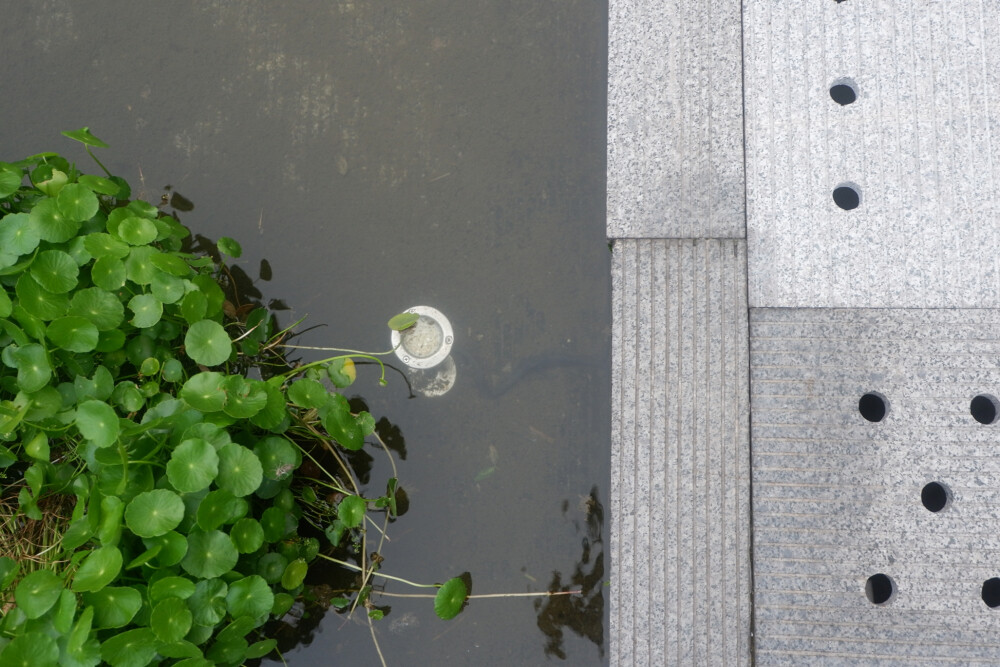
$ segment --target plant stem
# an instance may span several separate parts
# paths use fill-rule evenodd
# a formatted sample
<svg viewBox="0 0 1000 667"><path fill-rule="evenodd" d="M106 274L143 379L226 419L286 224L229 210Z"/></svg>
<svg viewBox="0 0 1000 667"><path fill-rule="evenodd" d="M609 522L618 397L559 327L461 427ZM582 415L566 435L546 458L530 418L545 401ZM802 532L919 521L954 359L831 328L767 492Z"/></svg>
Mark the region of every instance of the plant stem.
<svg viewBox="0 0 1000 667"><path fill-rule="evenodd" d="M382 573L378 571L371 571L371 574L387 579L395 581L419 588L439 588L440 584L421 584L398 577ZM364 573L369 571L354 564L331 557L321 553L318 556L329 561L356 571Z"/></svg>
<svg viewBox="0 0 1000 667"><path fill-rule="evenodd" d="M512 593L476 594L467 596L468 599L505 598L524 597L552 597L556 596L582 594L580 590L572 591L556 591L534 592ZM392 593L384 591L373 590L372 593L389 597L404 598L435 598L436 594L425 594L415 593L411 594L397 593Z"/></svg>

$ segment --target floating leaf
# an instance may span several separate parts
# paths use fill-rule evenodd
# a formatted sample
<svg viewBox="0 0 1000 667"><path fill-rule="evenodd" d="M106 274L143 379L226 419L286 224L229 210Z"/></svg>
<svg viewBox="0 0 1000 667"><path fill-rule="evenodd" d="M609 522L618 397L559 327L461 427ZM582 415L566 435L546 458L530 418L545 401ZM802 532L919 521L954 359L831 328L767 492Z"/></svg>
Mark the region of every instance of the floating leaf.
<svg viewBox="0 0 1000 667"><path fill-rule="evenodd" d="M148 246L136 246L131 249L129 255L125 261L126 274L129 279L141 285L146 285L150 283L154 274L158 271L153 263L151 257L159 252L156 249Z"/></svg>
<svg viewBox="0 0 1000 667"><path fill-rule="evenodd" d="M264 383L258 380L245 378L238 375L229 375L223 383L223 390L228 398L223 410L227 415L239 419L248 419L264 408L267 402L267 394L264 387Z"/></svg>
<svg viewBox="0 0 1000 667"><path fill-rule="evenodd" d="M73 222L80 222L88 220L96 214L99 207L99 200L91 190L80 184L70 183L61 188L56 198L59 210L67 219Z"/></svg>
<svg viewBox="0 0 1000 667"><path fill-rule="evenodd" d="M129 309L133 311L134 315L130 322L137 328L147 328L156 324L161 319L163 308L162 303L154 296L150 294L138 294L130 299L128 305Z"/></svg>
<svg viewBox="0 0 1000 667"><path fill-rule="evenodd" d="M33 251L37 248L40 239L38 230L28 214L22 213L8 214L0 220L0 248L15 255L24 255Z"/></svg>
<svg viewBox="0 0 1000 667"><path fill-rule="evenodd" d="M180 397L189 405L197 410L207 413L216 412L222 410L226 401L226 395L223 389L225 377L222 373L208 371L197 374L188 379L180 390Z"/></svg>
<svg viewBox="0 0 1000 667"><path fill-rule="evenodd" d="M414 325L420 318L419 314L411 312L403 312L391 318L388 322L389 328L396 331L402 331Z"/></svg>
<svg viewBox="0 0 1000 667"><path fill-rule="evenodd" d="M150 626L157 638L165 642L174 642L182 640L192 626L193 616L185 601L175 597L171 597L162 600L153 607L150 617Z"/></svg>
<svg viewBox="0 0 1000 667"><path fill-rule="evenodd" d="M54 638L44 633L36 631L28 631L15 637L0 653L0 663L7 667L58 667L59 649Z"/></svg>
<svg viewBox="0 0 1000 667"><path fill-rule="evenodd" d="M85 126L77 130L69 131L63 131L62 135L88 146L107 148L108 144L104 142L92 134L87 126Z"/></svg>
<svg viewBox="0 0 1000 667"><path fill-rule="evenodd" d="M81 175L76 181L93 192L108 195L115 195L119 192L120 186L115 182L105 178L93 175Z"/></svg>
<svg viewBox="0 0 1000 667"><path fill-rule="evenodd" d="M0 163L0 198L7 197L15 192L20 188L23 178L23 173L21 169L13 165L6 163Z"/></svg>
<svg viewBox="0 0 1000 667"><path fill-rule="evenodd" d="M156 271L153 275L150 285L152 293L158 299L165 304L172 304L177 302L185 296L186 284L188 282L162 271Z"/></svg>
<svg viewBox="0 0 1000 667"><path fill-rule="evenodd" d="M309 409L323 407L330 399L330 395L326 388L318 381L310 379L301 379L292 383L287 390L288 398L293 404Z"/></svg>
<svg viewBox="0 0 1000 667"><path fill-rule="evenodd" d="M116 441L119 434L119 424L117 415L112 407L102 401L90 400L82 403L77 407L76 416L76 423L80 433L98 447L108 447Z"/></svg>
<svg viewBox="0 0 1000 667"><path fill-rule="evenodd" d="M222 489L227 490L237 497L249 495L259 487L263 478L262 466L256 455L250 450L243 446L236 443L230 443L219 450L219 466L216 484Z"/></svg>
<svg viewBox="0 0 1000 667"><path fill-rule="evenodd" d="M106 546L93 550L84 560L74 575L73 582L71 588L74 592L94 592L100 590L116 578L122 567L123 558L121 553L117 547Z"/></svg>
<svg viewBox="0 0 1000 667"><path fill-rule="evenodd" d="M114 635L103 641L101 645L101 658L113 667L143 667L151 662L156 654L158 642L153 632L148 628L138 628Z"/></svg>
<svg viewBox="0 0 1000 667"><path fill-rule="evenodd" d="M188 356L197 363L207 366L219 365L228 359L232 351L232 343L224 328L219 324L211 320L201 320L191 325L185 336L185 350Z"/></svg>
<svg viewBox="0 0 1000 667"><path fill-rule="evenodd" d="M76 263L70 255L60 250L45 250L37 255L30 268L30 274L41 286L50 292L57 294L68 292L77 285L78 268Z"/></svg>
<svg viewBox="0 0 1000 667"><path fill-rule="evenodd" d="M175 531L171 531L163 535L152 538L143 538L143 544L149 549L157 549L156 562L160 567L170 567L179 563L187 553L188 545L186 538Z"/></svg>
<svg viewBox="0 0 1000 667"><path fill-rule="evenodd" d="M364 499L356 495L350 495L344 497L339 504L337 510L338 519L344 523L347 528L355 528L361 525L365 515L367 504Z"/></svg>
<svg viewBox="0 0 1000 667"><path fill-rule="evenodd" d="M127 276L125 265L120 259L113 257L101 257L96 260L91 268L91 278L95 285L106 290L113 291L122 287L125 283Z"/></svg>
<svg viewBox="0 0 1000 667"><path fill-rule="evenodd" d="M68 241L76 235L79 229L78 222L68 219L61 211L55 199L44 199L36 204L29 214L31 220L38 232L40 239L54 243L60 243Z"/></svg>
<svg viewBox="0 0 1000 667"><path fill-rule="evenodd" d="M255 618L265 615L271 610L274 600L274 595L267 582L260 576L254 574L229 584L229 591L227 597L227 606L230 614L235 618L242 616L249 616Z"/></svg>
<svg viewBox="0 0 1000 667"><path fill-rule="evenodd" d="M234 524L230 530L230 536L234 544L239 552L244 554L256 552L262 545L264 541L264 532L259 522L252 518L246 517L240 519Z"/></svg>
<svg viewBox="0 0 1000 667"><path fill-rule="evenodd" d="M246 659L255 659L264 657L273 651L277 646L277 639L268 639L256 642L250 645L246 653Z"/></svg>
<svg viewBox="0 0 1000 667"><path fill-rule="evenodd" d="M354 361L349 357L335 360L326 366L327 374L334 386L341 388L349 387L355 380L357 375Z"/></svg>
<svg viewBox="0 0 1000 667"><path fill-rule="evenodd" d="M283 539L295 530L297 522L293 514L278 507L269 507L262 513L260 522L264 532L265 541L273 543Z"/></svg>
<svg viewBox="0 0 1000 667"><path fill-rule="evenodd" d="M194 291L186 294L182 300L180 305L182 317L190 324L194 323L204 318L207 312L208 300L205 294L199 291Z"/></svg>
<svg viewBox="0 0 1000 667"><path fill-rule="evenodd" d="M217 489L206 494L199 504L196 514L198 525L204 530L213 530L224 524L236 521L247 513L249 508L247 502L241 498L236 497L226 489Z"/></svg>
<svg viewBox="0 0 1000 667"><path fill-rule="evenodd" d="M171 485L178 491L182 493L191 493L199 491L205 488L214 480L218 470L219 458L214 447L204 439L198 438L184 440L175 448L166 466L166 473Z"/></svg>
<svg viewBox="0 0 1000 667"><path fill-rule="evenodd" d="M99 331L106 331L114 329L120 325L123 320L124 309L120 301L110 292L97 287L91 287L76 291L70 300L69 313L71 315L88 319L96 326Z"/></svg>
<svg viewBox="0 0 1000 667"><path fill-rule="evenodd" d="M152 256L151 260L156 267L168 274L179 277L183 277L188 276L191 272L191 268L187 262L181 257L177 255L169 253L160 253Z"/></svg>
<svg viewBox="0 0 1000 667"><path fill-rule="evenodd" d="M239 258L242 253L241 245L233 239L228 237L220 237L217 242L217 246L219 251L234 258Z"/></svg>
<svg viewBox="0 0 1000 667"><path fill-rule="evenodd" d="M228 589L226 583L219 579L213 578L197 582L194 593L187 601L189 607L193 612L195 624L205 626L216 626L226 615L226 600Z"/></svg>
<svg viewBox="0 0 1000 667"><path fill-rule="evenodd" d="M274 584L280 581L288 564L288 559L276 552L269 552L260 557L257 563L257 572L268 584Z"/></svg>
<svg viewBox="0 0 1000 667"><path fill-rule="evenodd" d="M45 614L58 600L63 589L63 580L50 570L42 569L31 573L25 576L18 585L15 591L15 600L19 609L30 619L38 618Z"/></svg>
<svg viewBox="0 0 1000 667"><path fill-rule="evenodd" d="M47 385L51 377L52 370L46 352L42 346L34 343L15 349L11 348L10 354L17 370L17 383L21 390L30 393L38 391ZM29 406L25 406L26 411Z"/></svg>
<svg viewBox="0 0 1000 667"><path fill-rule="evenodd" d="M271 480L278 481L288 478L295 469L299 467L302 460L300 450L285 438L276 436L270 436L258 442L254 447L254 451L262 465L264 476Z"/></svg>
<svg viewBox="0 0 1000 667"><path fill-rule="evenodd" d="M146 245L152 242L157 237L157 230L152 221L146 218L133 216L124 219L119 224L117 228L117 237L130 245L137 246Z"/></svg>
<svg viewBox="0 0 1000 667"><path fill-rule="evenodd" d="M150 538L162 535L178 526L184 515L184 504L181 498L174 492L166 489L156 489L138 494L128 505L125 511L125 521L130 530L139 537Z"/></svg>
<svg viewBox="0 0 1000 667"><path fill-rule="evenodd" d="M129 587L112 587L108 586L96 592L82 594L84 604L94 607L94 625L98 628L113 628L124 627L135 617L142 605L142 597L136 589Z"/></svg>
<svg viewBox="0 0 1000 667"><path fill-rule="evenodd" d="M126 243L105 233L93 233L84 237L84 245L88 252L95 258L108 257L123 259L129 255L130 249Z"/></svg>
<svg viewBox="0 0 1000 667"><path fill-rule="evenodd" d="M360 426L354 416L350 413L350 409L346 399L341 394L333 394L331 399L321 411L322 422L325 429L336 441L349 450L360 450L364 445L364 438Z"/></svg>
<svg viewBox="0 0 1000 667"><path fill-rule="evenodd" d="M468 596L466 584L460 577L456 577L449 580L442 585L435 597L434 604L435 613L443 620L450 620L459 614Z"/></svg>
<svg viewBox="0 0 1000 667"><path fill-rule="evenodd" d="M292 590L301 585L308 570L308 566L305 559L299 558L290 562L283 573L281 580L281 585L287 590Z"/></svg>
<svg viewBox="0 0 1000 667"><path fill-rule="evenodd" d="M203 578L213 578L218 577L232 570L238 561L239 555L229 536L217 529L205 532L192 532L188 537L188 551L181 563L181 567L192 576Z"/></svg>
<svg viewBox="0 0 1000 667"><path fill-rule="evenodd" d="M186 599L195 593L195 583L185 577L175 576L169 576L158 580L150 585L149 594L150 602L155 602L170 597L174 597L182 599Z"/></svg>
<svg viewBox="0 0 1000 667"><path fill-rule="evenodd" d="M76 316L67 316L53 320L46 329L46 336L59 347L71 352L84 353L94 350L99 340L99 332L97 328L90 320Z"/></svg>
<svg viewBox="0 0 1000 667"><path fill-rule="evenodd" d="M21 306L30 314L42 320L51 320L65 315L69 306L69 299L63 294L55 294L45 289L40 285L29 275L22 275L18 280L15 286L15 290Z"/></svg>

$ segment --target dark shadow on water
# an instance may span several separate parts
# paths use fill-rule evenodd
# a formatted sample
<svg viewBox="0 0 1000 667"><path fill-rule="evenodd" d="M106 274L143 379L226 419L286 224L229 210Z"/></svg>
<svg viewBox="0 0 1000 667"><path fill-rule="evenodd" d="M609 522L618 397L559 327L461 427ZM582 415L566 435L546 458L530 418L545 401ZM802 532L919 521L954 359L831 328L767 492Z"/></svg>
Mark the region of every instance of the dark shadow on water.
<svg viewBox="0 0 1000 667"><path fill-rule="evenodd" d="M596 645L602 657L604 656L604 606L603 587L605 571L602 532L604 521L603 509L598 496L598 488L594 486L589 495L581 501L581 509L585 510L586 520L585 535L582 540L582 554L573 572L564 583L562 573L555 571L547 590L552 591L580 590L580 594L549 597L535 601L535 608L538 614L538 627L546 637L545 656L566 660L566 655L563 645L566 630L588 639ZM570 508L570 501L564 501L563 507L564 513ZM578 531L582 528L577 520Z"/></svg>

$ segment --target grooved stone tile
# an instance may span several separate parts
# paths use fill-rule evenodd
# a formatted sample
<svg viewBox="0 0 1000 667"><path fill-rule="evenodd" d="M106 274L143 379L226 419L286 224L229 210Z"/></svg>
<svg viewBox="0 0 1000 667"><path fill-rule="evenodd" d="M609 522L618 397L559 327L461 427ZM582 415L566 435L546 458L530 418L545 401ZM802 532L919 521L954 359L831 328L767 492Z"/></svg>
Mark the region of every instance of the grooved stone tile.
<svg viewBox="0 0 1000 667"><path fill-rule="evenodd" d="M621 240L615 242L613 258L613 357L611 503L611 665L626 667L649 665L748 666L750 658L749 410L745 243L741 240Z"/></svg>
<svg viewBox="0 0 1000 667"><path fill-rule="evenodd" d="M718 0L695 2L661 2L650 0L611 0L609 7L607 218L607 233L610 238L638 238L745 237L742 96L741 0Z"/></svg>
<svg viewBox="0 0 1000 667"><path fill-rule="evenodd" d="M750 314L753 489L755 636L757 665L888 665L997 664L1000 654L1000 609L990 609L982 598L983 583L1000 575L1000 423L980 424L970 411L972 398L980 394L1000 395L1000 310L752 309ZM873 604L866 595L866 580L876 574L884 574L895 582L895 593L884 605ZM889 409L882 422L867 421L859 410L859 397L875 391L887 398ZM923 488L933 481L948 489L949 504L936 514L923 505Z"/></svg>
<svg viewBox="0 0 1000 667"><path fill-rule="evenodd" d="M744 13L747 213L750 306L770 307L1000 307L1000 201L997 178L1000 135L1000 3L986 0L857 2L746 0ZM852 211L841 210L832 199L834 187L849 181L860 187L861 205ZM844 107L832 100L828 88L842 78L852 78L859 97Z"/></svg>

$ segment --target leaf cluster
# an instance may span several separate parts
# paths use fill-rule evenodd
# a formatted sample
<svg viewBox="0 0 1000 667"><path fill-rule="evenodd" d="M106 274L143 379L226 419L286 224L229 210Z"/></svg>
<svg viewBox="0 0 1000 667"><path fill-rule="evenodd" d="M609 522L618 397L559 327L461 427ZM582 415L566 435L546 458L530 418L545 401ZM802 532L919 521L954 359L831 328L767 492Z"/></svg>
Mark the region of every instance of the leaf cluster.
<svg viewBox="0 0 1000 667"><path fill-rule="evenodd" d="M356 376L350 354L295 368L288 365L279 347L289 334L264 307L239 304L223 257L192 252L188 229L151 203L135 199L123 178L84 174L59 154L45 153L0 166L0 472L6 478L0 502L12 507L19 526L43 520L54 498L68 509L44 550L48 559L26 558L13 545L16 533L0 541L0 590L6 602L0 624L0 664L137 667L156 662L181 665L236 664L271 653L277 644L261 631L267 620L284 615L303 591L305 577L324 540L328 547L363 543L365 515L372 510L395 516L396 480L390 480L385 497L364 499L342 459L345 452L362 448L375 425L368 412L354 412L341 392ZM105 145L85 128L66 134L89 148ZM324 472L321 480L299 473L304 456ZM216 249L238 258L239 244L222 238ZM338 496L333 504L319 498L316 483ZM332 475L321 466L332 461L340 468Z"/></svg>

